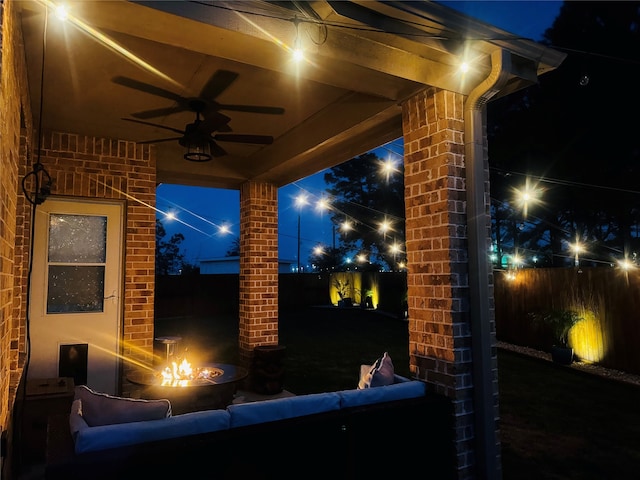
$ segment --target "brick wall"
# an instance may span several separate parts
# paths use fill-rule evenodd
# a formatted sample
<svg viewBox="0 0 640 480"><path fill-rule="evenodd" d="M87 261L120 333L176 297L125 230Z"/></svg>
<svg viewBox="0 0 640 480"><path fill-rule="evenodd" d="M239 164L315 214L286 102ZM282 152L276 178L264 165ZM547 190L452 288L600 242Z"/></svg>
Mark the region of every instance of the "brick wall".
<svg viewBox="0 0 640 480"><path fill-rule="evenodd" d="M42 140L41 161L54 180L52 194L99 199L120 199L126 201L125 262L125 285L123 338L125 346L123 353L126 357L149 362L153 351L153 308L155 237L155 156L149 146L138 146L130 142L105 140L60 133L49 133ZM0 271L0 429L10 428L10 416L26 358L27 280L31 226L31 205L22 193L22 180L37 159L24 53L18 13L14 2L0 2ZM27 190L33 186L30 181L26 183Z"/></svg>
<svg viewBox="0 0 640 480"><path fill-rule="evenodd" d="M14 275L20 272L23 252L16 244L16 238L20 236L25 228L18 217L19 207L18 203L20 166L24 163L29 138L32 130L30 105L28 101L26 65L17 15L16 6L13 2L0 2L0 38L1 42L0 59L0 142L0 426L3 430L7 429L24 360L25 328L24 316L20 314L20 302L26 291L26 286L14 280Z"/></svg>
<svg viewBox="0 0 640 480"><path fill-rule="evenodd" d="M51 195L70 196L95 199L124 200L126 207L124 247L123 337L124 375L131 369L128 360L152 363L154 318L155 248L155 193L156 179L155 154L152 147L131 142L90 137L74 134L54 132L45 134L42 141L41 162L53 180ZM24 212L24 224L29 224L30 210ZM123 381L123 386L127 389L128 383ZM122 390L126 396L128 390Z"/></svg>
<svg viewBox="0 0 640 480"><path fill-rule="evenodd" d="M406 241L408 274L407 279L409 306L409 339L410 367L413 375L427 382L434 390L450 398L454 406L455 448L457 462L458 478L473 478L474 462L474 427L472 363L469 317L469 294L467 252L463 120L464 96L450 92L430 88L408 100L403 106L403 129L405 145L405 179Z"/></svg>
<svg viewBox="0 0 640 480"><path fill-rule="evenodd" d="M271 184L248 182L242 186L240 193L240 265L239 345L241 358L248 364L254 346L278 344L278 210L277 187Z"/></svg>

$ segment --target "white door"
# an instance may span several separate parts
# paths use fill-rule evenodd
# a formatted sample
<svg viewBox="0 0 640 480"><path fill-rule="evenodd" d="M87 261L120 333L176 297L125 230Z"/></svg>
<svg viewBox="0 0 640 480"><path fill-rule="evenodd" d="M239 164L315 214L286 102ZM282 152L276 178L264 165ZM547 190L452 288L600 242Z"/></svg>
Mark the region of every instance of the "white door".
<svg viewBox="0 0 640 480"><path fill-rule="evenodd" d="M31 278L30 311L30 360L28 371L28 378L47 378L58 377L72 366L83 368L87 386L101 392L117 394L118 382L122 305L122 246L124 204L50 197L36 209L33 262Z"/></svg>

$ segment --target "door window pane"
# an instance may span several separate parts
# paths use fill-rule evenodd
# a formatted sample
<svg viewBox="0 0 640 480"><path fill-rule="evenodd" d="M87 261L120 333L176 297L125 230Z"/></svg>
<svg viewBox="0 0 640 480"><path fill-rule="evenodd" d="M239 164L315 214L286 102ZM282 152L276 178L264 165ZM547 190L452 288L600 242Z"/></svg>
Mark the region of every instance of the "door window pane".
<svg viewBox="0 0 640 480"><path fill-rule="evenodd" d="M103 312L105 272L107 216L59 214L51 213L49 217L48 261L47 313Z"/></svg>
<svg viewBox="0 0 640 480"><path fill-rule="evenodd" d="M49 265L49 271L47 301L47 313L101 312L103 311L104 291L104 282L105 266L71 266Z"/></svg>
<svg viewBox="0 0 640 480"><path fill-rule="evenodd" d="M104 263L106 256L106 242L107 216L73 215L51 214L49 222L49 234L48 261L56 263Z"/></svg>

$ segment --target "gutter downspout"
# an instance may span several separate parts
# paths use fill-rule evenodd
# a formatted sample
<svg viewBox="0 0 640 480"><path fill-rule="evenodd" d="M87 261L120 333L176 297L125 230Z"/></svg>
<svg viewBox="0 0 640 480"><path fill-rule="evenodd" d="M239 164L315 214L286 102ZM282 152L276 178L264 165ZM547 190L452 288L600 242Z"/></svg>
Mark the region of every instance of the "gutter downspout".
<svg viewBox="0 0 640 480"><path fill-rule="evenodd" d="M503 49L497 49L491 53L491 71L488 77L472 90L466 100L464 110L464 126L466 174L468 247L471 340L472 344L476 454L476 466L478 478L488 480L499 479L501 470L498 460L499 456L496 419L497 413L494 396L494 378L492 368L492 347L494 339L491 330L489 275L490 275L488 255L489 247L487 241L490 225L485 205L486 196L490 193L484 189L489 180L485 176L485 167L484 120L488 101L503 88L506 83L511 66L511 54Z"/></svg>

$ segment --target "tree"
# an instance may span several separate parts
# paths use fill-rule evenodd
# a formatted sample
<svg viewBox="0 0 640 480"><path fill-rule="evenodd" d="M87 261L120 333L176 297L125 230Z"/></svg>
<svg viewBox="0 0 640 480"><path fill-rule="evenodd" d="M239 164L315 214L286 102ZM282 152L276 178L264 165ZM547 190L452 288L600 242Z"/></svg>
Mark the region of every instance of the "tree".
<svg viewBox="0 0 640 480"><path fill-rule="evenodd" d="M317 272L325 272L340 271L339 267L342 263L342 259L343 255L340 249L336 248L330 248L325 251L324 249L319 250L315 250L310 257L309 261L313 267L313 270Z"/></svg>
<svg viewBox="0 0 640 480"><path fill-rule="evenodd" d="M384 262L392 269L396 269L399 262L404 256L405 226L403 164L395 165L391 171L388 165L373 152L369 152L330 169L323 178L329 186L327 191L332 197L332 222L342 227L338 229L342 253L353 252L365 256L368 263Z"/></svg>
<svg viewBox="0 0 640 480"><path fill-rule="evenodd" d="M237 236L232 240L230 248L227 250L226 255L227 257L238 256L240 255L240 238L241 237Z"/></svg>
<svg viewBox="0 0 640 480"><path fill-rule="evenodd" d="M513 191L525 184L525 176L535 180L544 192L543 201L535 207L535 214L526 218L527 232L518 235L521 249L533 251L542 247L552 250L555 265L567 265L567 244L578 240L588 244L589 256L595 264L610 264L614 257L620 258L634 239L632 235L640 203L637 187L640 176L640 149L635 141L639 122L630 113L640 108L640 96L635 94L640 77L640 2L565 2L552 27L545 32L544 41L553 48L567 52L567 57L558 69L540 77L538 84L489 104L489 155L492 195L496 204L506 203L512 206L512 215L501 215L501 225L494 221L494 236L508 241L511 232L519 232L512 226L525 221L523 214L512 202ZM511 234L512 245L517 247L517 238Z"/></svg>
<svg viewBox="0 0 640 480"><path fill-rule="evenodd" d="M161 221L156 219L155 229L156 243L156 250L155 261L156 275L162 275L177 274L181 273L182 268L184 264L184 255L180 253L180 243L184 240L184 236L180 233L173 234L168 241L165 241L166 231Z"/></svg>

